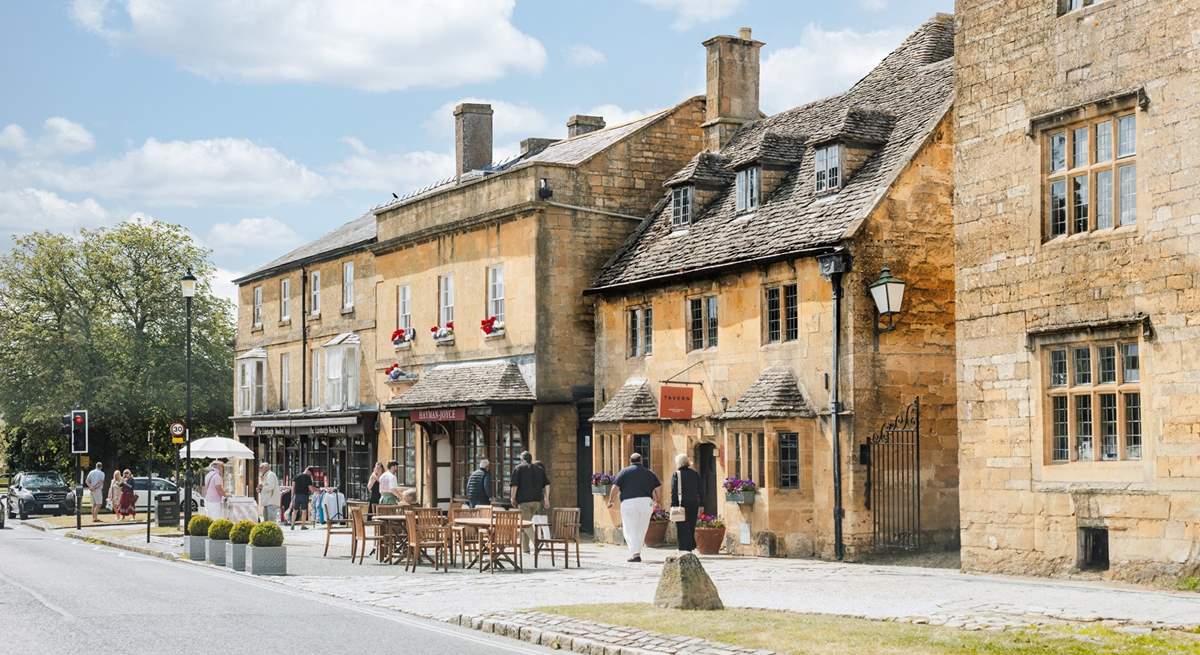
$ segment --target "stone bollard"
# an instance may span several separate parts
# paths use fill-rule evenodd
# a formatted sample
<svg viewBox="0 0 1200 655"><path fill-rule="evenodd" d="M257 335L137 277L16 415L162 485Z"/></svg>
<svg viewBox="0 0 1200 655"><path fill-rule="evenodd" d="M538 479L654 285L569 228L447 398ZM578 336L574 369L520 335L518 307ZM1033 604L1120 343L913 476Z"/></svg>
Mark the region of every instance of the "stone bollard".
<svg viewBox="0 0 1200 655"><path fill-rule="evenodd" d="M698 557L690 553L667 557L656 593L654 603L655 607L692 610L719 610L724 608L715 585L704 569Z"/></svg>

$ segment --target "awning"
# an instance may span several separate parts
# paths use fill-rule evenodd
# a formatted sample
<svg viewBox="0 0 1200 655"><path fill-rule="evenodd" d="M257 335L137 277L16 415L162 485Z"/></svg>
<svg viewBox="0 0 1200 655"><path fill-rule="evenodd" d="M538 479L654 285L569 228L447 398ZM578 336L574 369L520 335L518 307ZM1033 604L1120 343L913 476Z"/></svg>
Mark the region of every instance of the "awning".
<svg viewBox="0 0 1200 655"><path fill-rule="evenodd" d="M256 347L236 357L235 360L250 359L264 359L267 357L267 353L265 349L261 347Z"/></svg>
<svg viewBox="0 0 1200 655"><path fill-rule="evenodd" d="M645 379L631 379L626 382L601 409L590 419L592 423L613 422L631 422L654 421L660 420L657 404L648 384Z"/></svg>
<svg viewBox="0 0 1200 655"><path fill-rule="evenodd" d="M790 369L780 366L774 366L764 369L757 380L732 404L718 418L723 420L804 417L817 416L800 391L796 378Z"/></svg>
<svg viewBox="0 0 1200 655"><path fill-rule="evenodd" d="M412 409L474 406L513 403L533 403L536 399L516 363L510 360L439 365L423 373L419 381L401 394L392 398L387 407L391 409Z"/></svg>
<svg viewBox="0 0 1200 655"><path fill-rule="evenodd" d="M316 427L342 425L356 425L360 419L356 416L348 416L344 417L316 418L278 419L251 420L251 428L280 428L303 427Z"/></svg>

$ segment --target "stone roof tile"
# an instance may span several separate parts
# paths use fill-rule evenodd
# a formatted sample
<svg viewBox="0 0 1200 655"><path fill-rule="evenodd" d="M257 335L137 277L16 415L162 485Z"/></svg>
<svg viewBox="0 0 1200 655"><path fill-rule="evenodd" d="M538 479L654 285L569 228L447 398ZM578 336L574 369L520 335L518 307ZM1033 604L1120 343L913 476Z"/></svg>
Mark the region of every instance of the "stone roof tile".
<svg viewBox="0 0 1200 655"><path fill-rule="evenodd" d="M763 370L759 377L742 395L719 416L721 420L802 417L811 417L816 415L800 391L796 378L790 369L780 366L772 366Z"/></svg>
<svg viewBox="0 0 1200 655"><path fill-rule="evenodd" d="M388 406L393 409L461 407L511 402L533 402L535 398L515 362L508 360L486 362L438 365L427 370L413 386L390 400Z"/></svg>
<svg viewBox="0 0 1200 655"><path fill-rule="evenodd" d="M592 418L591 422L615 422L656 421L660 418L656 401L646 381L626 382L618 391Z"/></svg>

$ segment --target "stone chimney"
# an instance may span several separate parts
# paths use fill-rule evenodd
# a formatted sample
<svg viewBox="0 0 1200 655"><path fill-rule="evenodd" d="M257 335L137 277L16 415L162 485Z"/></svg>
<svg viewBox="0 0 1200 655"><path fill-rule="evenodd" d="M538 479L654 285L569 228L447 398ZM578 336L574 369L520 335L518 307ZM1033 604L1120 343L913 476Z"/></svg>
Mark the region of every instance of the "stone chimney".
<svg viewBox="0 0 1200 655"><path fill-rule="evenodd" d="M759 52L764 43L752 39L750 27L742 27L737 36L716 36L702 43L706 48L706 111L705 122L702 126L705 134L705 149L716 152L726 144L740 125L759 119Z"/></svg>
<svg viewBox="0 0 1200 655"><path fill-rule="evenodd" d="M463 103L454 107L455 132L456 178L470 171L482 169L492 164L493 148L492 107L487 104Z"/></svg>
<svg viewBox="0 0 1200 655"><path fill-rule="evenodd" d="M543 150L553 144L558 142L560 139L547 138L532 137L521 140L520 144L520 150L521 154L535 154Z"/></svg>
<svg viewBox="0 0 1200 655"><path fill-rule="evenodd" d="M605 122L603 118L599 116L579 115L573 115L567 120L568 138L569 138L599 130L605 128Z"/></svg>

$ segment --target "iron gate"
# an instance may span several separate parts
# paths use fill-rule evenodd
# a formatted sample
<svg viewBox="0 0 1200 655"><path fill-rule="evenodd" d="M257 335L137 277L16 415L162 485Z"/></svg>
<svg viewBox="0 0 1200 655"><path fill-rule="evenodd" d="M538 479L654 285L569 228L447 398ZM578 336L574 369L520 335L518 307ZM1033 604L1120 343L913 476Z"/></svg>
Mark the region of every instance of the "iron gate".
<svg viewBox="0 0 1200 655"><path fill-rule="evenodd" d="M872 510L874 548L895 548L914 550L920 548L920 401L918 397L868 439L867 445L866 508Z"/></svg>

